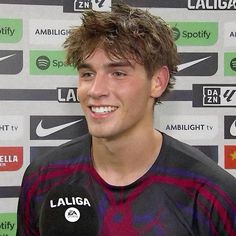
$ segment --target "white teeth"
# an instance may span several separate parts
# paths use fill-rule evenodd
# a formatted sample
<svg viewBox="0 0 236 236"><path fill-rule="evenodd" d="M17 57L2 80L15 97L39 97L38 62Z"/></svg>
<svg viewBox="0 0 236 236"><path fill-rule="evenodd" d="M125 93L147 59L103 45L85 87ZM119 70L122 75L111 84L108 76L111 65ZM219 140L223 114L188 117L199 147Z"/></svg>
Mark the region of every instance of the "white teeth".
<svg viewBox="0 0 236 236"><path fill-rule="evenodd" d="M117 109L116 107L109 106L105 106L103 107L91 107L92 112L97 113L108 113L113 111Z"/></svg>

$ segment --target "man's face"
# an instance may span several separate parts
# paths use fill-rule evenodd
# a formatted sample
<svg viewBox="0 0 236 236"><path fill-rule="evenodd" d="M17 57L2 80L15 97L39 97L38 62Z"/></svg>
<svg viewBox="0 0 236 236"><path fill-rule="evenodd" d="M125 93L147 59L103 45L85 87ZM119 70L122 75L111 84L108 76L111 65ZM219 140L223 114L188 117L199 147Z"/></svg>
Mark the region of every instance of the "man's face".
<svg viewBox="0 0 236 236"><path fill-rule="evenodd" d="M144 67L136 62L119 59L111 60L102 49L96 49L93 54L88 57L79 67L79 72L78 95L81 105L86 117L90 134L95 137L101 138L112 139L119 137L122 135L127 135L131 132L139 131L151 126L152 126L152 119L153 99L151 96L151 79L148 80Z"/></svg>

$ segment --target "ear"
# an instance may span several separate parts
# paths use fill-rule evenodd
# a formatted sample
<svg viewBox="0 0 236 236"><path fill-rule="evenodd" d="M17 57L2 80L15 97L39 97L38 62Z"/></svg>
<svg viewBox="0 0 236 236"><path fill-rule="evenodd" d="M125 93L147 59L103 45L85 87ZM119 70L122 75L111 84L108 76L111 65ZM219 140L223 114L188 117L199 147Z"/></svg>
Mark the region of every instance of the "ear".
<svg viewBox="0 0 236 236"><path fill-rule="evenodd" d="M166 89L168 85L169 79L170 79L169 70L167 66L163 66L157 70L154 74L152 78L151 85L151 97L156 98L160 97Z"/></svg>

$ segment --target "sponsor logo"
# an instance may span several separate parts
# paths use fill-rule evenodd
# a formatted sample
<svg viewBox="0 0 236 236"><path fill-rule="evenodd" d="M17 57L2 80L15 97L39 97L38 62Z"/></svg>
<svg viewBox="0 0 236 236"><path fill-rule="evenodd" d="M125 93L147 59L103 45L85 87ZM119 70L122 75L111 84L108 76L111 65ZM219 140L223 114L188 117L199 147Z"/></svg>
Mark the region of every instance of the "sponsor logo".
<svg viewBox="0 0 236 236"><path fill-rule="evenodd" d="M31 116L30 119L30 136L31 140L39 140L37 139L46 140L63 140L72 139L79 136L83 135L88 132L87 129L87 124L85 119L84 116Z"/></svg>
<svg viewBox="0 0 236 236"><path fill-rule="evenodd" d="M235 10L236 8L236 0L188 0L188 9L191 10Z"/></svg>
<svg viewBox="0 0 236 236"><path fill-rule="evenodd" d="M79 101L77 97L77 88L57 88L58 102L61 103L78 103Z"/></svg>
<svg viewBox="0 0 236 236"><path fill-rule="evenodd" d="M68 0L63 2L63 11L66 12L81 12L92 9L96 11L111 11L111 0Z"/></svg>
<svg viewBox="0 0 236 236"><path fill-rule="evenodd" d="M0 147L0 171L15 171L21 168L23 163L23 147Z"/></svg>
<svg viewBox="0 0 236 236"><path fill-rule="evenodd" d="M231 53L232 52L228 53L225 53L224 56L224 75L227 76L236 76L236 53Z"/></svg>
<svg viewBox="0 0 236 236"><path fill-rule="evenodd" d="M186 45L191 46L189 45L200 46L206 46L215 44L218 39L218 23L214 22L169 22L170 26L171 26L173 31L176 44L182 46Z"/></svg>
<svg viewBox="0 0 236 236"><path fill-rule="evenodd" d="M80 212L77 208L73 207L68 208L65 212L65 219L70 222L77 222L80 218Z"/></svg>
<svg viewBox="0 0 236 236"><path fill-rule="evenodd" d="M187 115L185 116L161 116L160 119L160 129L167 133L168 134L177 138L177 139L184 140L204 140L204 139L208 140L212 139L216 137L218 133L218 117L216 116L198 116L197 120L195 115Z"/></svg>
<svg viewBox="0 0 236 236"><path fill-rule="evenodd" d="M224 24L224 45L227 47L234 47L235 49L236 45L236 23L234 22L228 22Z"/></svg>
<svg viewBox="0 0 236 236"><path fill-rule="evenodd" d="M71 122L56 126L49 128L44 128L42 125L43 120L41 120L36 129L36 133L39 137L43 137L48 136L64 129L70 126L72 126L72 125L82 121L82 119L81 119Z"/></svg>
<svg viewBox="0 0 236 236"><path fill-rule="evenodd" d="M76 75L77 73L76 68L75 70L73 66L67 65L65 63L65 52L63 51L40 51L34 50L36 51L30 51L30 74L33 75Z"/></svg>
<svg viewBox="0 0 236 236"><path fill-rule="evenodd" d="M30 23L30 31L29 29L30 35L30 44L37 45L47 44L48 45L57 45L61 46L64 42L66 38L69 34L73 26L76 26L81 24L80 19L76 20L77 21L61 20L44 20L40 19L42 20L31 20Z"/></svg>
<svg viewBox="0 0 236 236"><path fill-rule="evenodd" d="M16 140L20 139L23 135L23 117L21 116L0 116L0 140Z"/></svg>
<svg viewBox="0 0 236 236"><path fill-rule="evenodd" d="M236 139L236 116L225 116L224 119L224 123L225 127L224 132L224 138L227 139Z"/></svg>
<svg viewBox="0 0 236 236"><path fill-rule="evenodd" d="M218 67L218 54L216 53L180 53L181 62L182 62L178 67L178 72L175 76L210 76L214 75L217 71Z"/></svg>
<svg viewBox="0 0 236 236"><path fill-rule="evenodd" d="M36 65L38 69L43 70L47 70L50 66L51 63L49 58L46 56L39 56L36 60Z"/></svg>
<svg viewBox="0 0 236 236"><path fill-rule="evenodd" d="M23 51L13 50L0 50L0 74L16 74L20 73L23 67Z"/></svg>
<svg viewBox="0 0 236 236"><path fill-rule="evenodd" d="M218 163L218 146L214 145L208 146L202 146L196 145L198 146L194 146L197 148L205 154L210 158L217 163Z"/></svg>
<svg viewBox="0 0 236 236"><path fill-rule="evenodd" d="M225 164L225 168L228 169L236 169L236 145L225 145L224 148Z"/></svg>
<svg viewBox="0 0 236 236"><path fill-rule="evenodd" d="M16 213L0 213L0 230L1 236L11 236L16 235L17 220L17 216Z"/></svg>
<svg viewBox="0 0 236 236"><path fill-rule="evenodd" d="M0 43L16 43L20 41L22 37L23 28L22 21L21 19L0 19Z"/></svg>
<svg viewBox="0 0 236 236"><path fill-rule="evenodd" d="M223 84L225 85L219 84L206 85L200 84L193 84L193 107L236 107L236 84L232 85L228 84L229 85Z"/></svg>

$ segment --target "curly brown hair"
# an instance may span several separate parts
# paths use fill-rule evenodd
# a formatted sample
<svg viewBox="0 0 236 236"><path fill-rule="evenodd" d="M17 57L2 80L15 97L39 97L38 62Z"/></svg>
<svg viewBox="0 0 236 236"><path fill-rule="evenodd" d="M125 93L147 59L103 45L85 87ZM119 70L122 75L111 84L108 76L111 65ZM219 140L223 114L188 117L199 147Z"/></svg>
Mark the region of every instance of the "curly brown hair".
<svg viewBox="0 0 236 236"><path fill-rule="evenodd" d="M140 64L144 65L147 74L150 79L157 69L164 65L168 66L170 77L170 79L166 90L162 96L172 88L175 82L174 73L176 73L179 59L172 31L168 24L160 17L152 15L147 11L140 9L132 8L124 3L117 3L113 5L111 12L98 12L91 10L83 12L82 25L72 29L69 36L64 43L64 48L66 49L67 53L66 63L75 67L78 67L85 59L91 55L96 48L100 48L104 49L110 58L124 58L130 60L134 60Z"/></svg>

